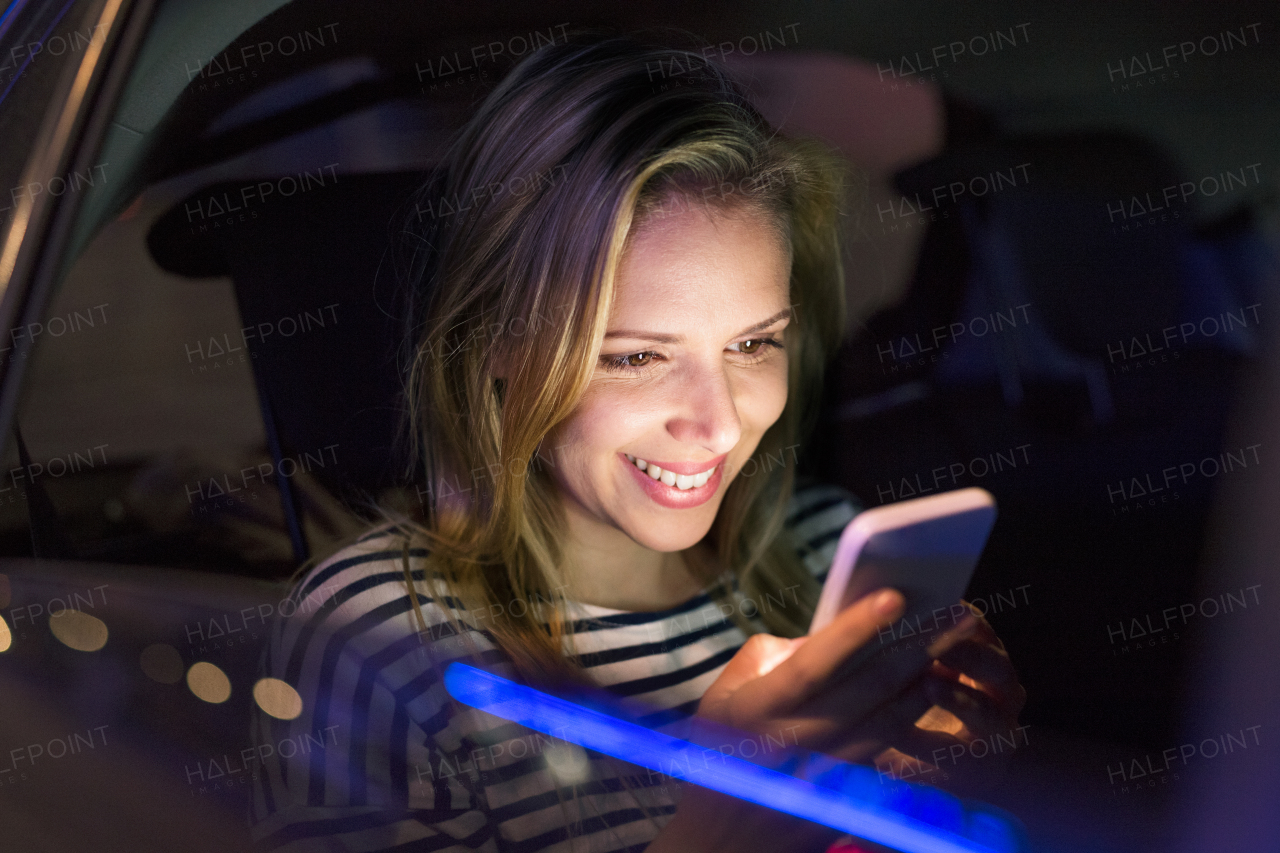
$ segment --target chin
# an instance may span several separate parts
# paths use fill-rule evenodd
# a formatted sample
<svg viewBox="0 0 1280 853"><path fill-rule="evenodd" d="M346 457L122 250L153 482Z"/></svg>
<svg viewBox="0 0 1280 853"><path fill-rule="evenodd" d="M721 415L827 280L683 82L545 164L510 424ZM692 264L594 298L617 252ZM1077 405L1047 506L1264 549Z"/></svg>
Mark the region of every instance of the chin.
<svg viewBox="0 0 1280 853"><path fill-rule="evenodd" d="M720 501L716 501L714 507L701 508L706 514L699 512L696 521L692 518L679 519L675 516L694 512L690 510L675 510L660 508L650 514L648 519L633 521L628 527L627 534L640 545L658 552L670 552L683 551L703 540L713 525Z"/></svg>

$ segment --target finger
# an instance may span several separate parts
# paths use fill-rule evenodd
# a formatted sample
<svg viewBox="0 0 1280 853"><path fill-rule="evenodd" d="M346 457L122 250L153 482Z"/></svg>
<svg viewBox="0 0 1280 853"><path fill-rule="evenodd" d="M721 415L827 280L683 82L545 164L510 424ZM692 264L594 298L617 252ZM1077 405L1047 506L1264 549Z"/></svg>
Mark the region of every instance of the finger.
<svg viewBox="0 0 1280 853"><path fill-rule="evenodd" d="M921 678L907 689L860 718L852 716L845 710L851 701L850 697L837 697L823 708L805 707L805 715L770 721L770 728L788 745L839 756L848 761L864 761L891 741L913 728L915 722L933 703ZM702 736L695 739L704 746L709 744Z"/></svg>
<svg viewBox="0 0 1280 853"><path fill-rule="evenodd" d="M973 774L985 775L993 772L1000 773L999 769L1009 757L1013 749L1025 742L1017 740L1017 729L1011 729L1007 736L1000 731L984 738L976 738L966 730L957 735L942 732L917 729L892 743L892 747L949 772L956 771L973 781L979 778Z"/></svg>
<svg viewBox="0 0 1280 853"><path fill-rule="evenodd" d="M986 693L955 682L929 675L926 681L928 694L939 707L951 713L963 723L968 735L975 737L986 737L1009 730L1011 723L1016 723L1016 717L1012 717Z"/></svg>
<svg viewBox="0 0 1280 853"><path fill-rule="evenodd" d="M846 660L862 648L901 615L904 604L903 596L895 590L885 589L869 594L843 610L832 622L800 644L786 660L751 686L778 698L782 705L772 711L788 710L805 702L825 688Z"/></svg>
<svg viewBox="0 0 1280 853"><path fill-rule="evenodd" d="M929 665L931 657L964 640L976 627L976 623L966 617L924 650L914 645L903 648L884 647L872 660L857 660L841 665L828 682L822 694L795 707L792 711L806 715L840 719L855 719L898 697ZM901 704L900 711L910 715L907 722L913 723L932 702L926 702L920 706L910 703Z"/></svg>
<svg viewBox="0 0 1280 853"><path fill-rule="evenodd" d="M937 636L928 648L929 657L935 659L939 658L957 645L971 640L981 628L981 621L978 617L971 613L962 617L951 627Z"/></svg>
<svg viewBox="0 0 1280 853"><path fill-rule="evenodd" d="M1011 662L1006 652L989 644L980 642L976 639L956 644L938 657L938 661L947 669L955 673L961 673L972 679L978 689L988 694L1016 716L1025 700L1025 691L1021 686Z"/></svg>
<svg viewBox="0 0 1280 853"><path fill-rule="evenodd" d="M903 780L928 781L930 776L938 771L937 766L915 755L910 754L891 746L875 756L874 763L875 769L883 775L890 775L897 779Z"/></svg>
<svg viewBox="0 0 1280 853"><path fill-rule="evenodd" d="M836 698L820 710L825 714L806 729L806 736L811 738L812 748L836 754L847 748L864 754L868 743L888 744L912 730L915 722L935 703L928 693L923 679L919 679L904 690L883 703L851 725L847 716L842 717L838 712L840 699Z"/></svg>
<svg viewBox="0 0 1280 853"><path fill-rule="evenodd" d="M784 638L768 634L755 634L749 638L727 664L721 674L705 692L698 705L698 715L725 723L746 725L751 722L744 713L739 713L737 721L729 716L729 698L750 682L772 671L778 663L791 655L803 643L797 640Z"/></svg>
<svg viewBox="0 0 1280 853"><path fill-rule="evenodd" d="M987 642L995 646L1001 650L1005 650L1005 646L981 611L975 606L968 602L963 602L978 621L979 625L978 631L974 635L976 639L982 642Z"/></svg>
<svg viewBox="0 0 1280 853"><path fill-rule="evenodd" d="M928 761L936 766L948 760L955 761L950 748L955 745L958 749L967 749L967 741L951 733L914 728L891 740L891 744L895 749L924 761Z"/></svg>
<svg viewBox="0 0 1280 853"><path fill-rule="evenodd" d="M934 704L919 718L915 722L915 726L920 729L936 731L954 735L963 731L965 727L963 722L948 710Z"/></svg>

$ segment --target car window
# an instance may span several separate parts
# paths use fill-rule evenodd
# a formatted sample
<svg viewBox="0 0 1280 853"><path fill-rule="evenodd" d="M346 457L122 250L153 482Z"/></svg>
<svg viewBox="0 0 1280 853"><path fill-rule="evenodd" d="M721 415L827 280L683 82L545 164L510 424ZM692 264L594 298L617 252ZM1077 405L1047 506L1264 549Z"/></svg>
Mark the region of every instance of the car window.
<svg viewBox="0 0 1280 853"><path fill-rule="evenodd" d="M13 0L0 13L0 140L33 139L53 106L54 96L67 68L79 62L87 49L101 46L106 35L98 25L99 2L88 0L62 4ZM19 143L0 146L0 187L4 188L0 202L0 229L5 231L21 198L44 194L59 196L69 192L80 192L106 179L103 170L89 170L54 176L47 182L23 182L23 170L32 151Z"/></svg>
<svg viewBox="0 0 1280 853"><path fill-rule="evenodd" d="M266 350L305 338L322 349L352 326L350 299L309 300L245 320L226 260L218 274L161 269L148 247L148 234L162 214L176 212L189 234L217 236L229 231L228 216L219 205L229 197L213 190L224 176L239 176L233 191L254 191L278 219L299 214L279 209L297 192L333 192L341 178L334 160L278 177L273 163L197 171L148 191L137 183L148 151L162 134L161 119L183 93L188 112L210 121L228 104L219 98L233 80L262 71L241 71L226 43L282 4L271 2L231 5L212 15L207 4L162 3L152 23L85 190L71 255L76 258L56 291L45 318L11 330L9 344L34 343L13 439L8 442L10 500L0 508L9 554L32 553L31 541L51 544L41 555L220 570L269 577L286 577L302 558L353 532L360 519L331 496L336 472L356 451L322 438L302 447L269 432L281 406L261 387L270 377L255 373L254 358L287 357ZM336 25L306 33L306 47L333 46ZM234 236L262 240L250 220Z"/></svg>
<svg viewBox="0 0 1280 853"><path fill-rule="evenodd" d="M292 689L260 681L263 648L272 623L291 614L290 578L367 530L382 507L420 509L424 493L401 436L405 257L425 219L456 215L456 207L417 196L455 131L532 45L556 42L570 25L678 26L699 31L726 62L804 53L783 96L765 86L783 120L869 100L842 129L856 138L871 126L898 148L893 108L907 98L942 104L945 146L870 177L860 173L845 221L855 323L828 374L825 402L811 440L778 462L851 491L864 508L975 485L996 494L1000 519L967 595L1000 635L1031 694L1026 724L1011 742L993 741L934 760L974 767L1008 746L1006 780L977 793L1022 815L1042 849L1155 850L1155 831L1196 788L1179 782L1168 754L1209 766L1204 739L1188 740L1186 716L1221 700L1189 695L1209 630L1265 617L1269 575L1252 568L1224 581L1210 571L1217 501L1267 477L1265 428L1238 428L1264 399L1246 382L1260 366L1278 274L1272 133L1210 133L1176 146L1169 126L1187 124L1182 102L1147 96L1143 39L1160 39L1134 20L1063 29L1041 42L1043 20L891 22L850 6L800 14L616 8L572 17L556 8L470 10L391 2L378 13L346 2L169 0L155 4L99 139L78 169L32 184L22 172L60 76L96 42L100 0L13 1L0 17L0 230L23 200L55 196L76 206L48 301L0 337L0 361L23 360L14 418L0 442L0 811L29 812L21 840L51 849L109 849L122 835L144 850L249 849L245 815L264 752L307 746L250 732L249 717ZM1248 24L1219 37L1187 18L1172 41L1197 109L1224 122L1265 78ZM1255 756L1265 717L1223 714L1217 744ZM679 73L658 69L659 86L679 87ZM835 498L800 512L819 520Z"/></svg>

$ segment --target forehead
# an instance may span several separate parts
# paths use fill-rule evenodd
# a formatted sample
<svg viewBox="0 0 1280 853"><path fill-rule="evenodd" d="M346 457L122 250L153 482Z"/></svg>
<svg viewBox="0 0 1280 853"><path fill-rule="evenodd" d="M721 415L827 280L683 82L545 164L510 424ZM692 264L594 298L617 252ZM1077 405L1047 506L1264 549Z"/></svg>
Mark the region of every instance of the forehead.
<svg viewBox="0 0 1280 853"><path fill-rule="evenodd" d="M718 316L733 320L744 312L752 315L751 323L760 320L759 312L774 313L788 303L791 259L790 247L766 213L743 206L723 208L690 202L671 207L639 224L628 236L615 284L612 317L676 310L691 311L702 317Z"/></svg>

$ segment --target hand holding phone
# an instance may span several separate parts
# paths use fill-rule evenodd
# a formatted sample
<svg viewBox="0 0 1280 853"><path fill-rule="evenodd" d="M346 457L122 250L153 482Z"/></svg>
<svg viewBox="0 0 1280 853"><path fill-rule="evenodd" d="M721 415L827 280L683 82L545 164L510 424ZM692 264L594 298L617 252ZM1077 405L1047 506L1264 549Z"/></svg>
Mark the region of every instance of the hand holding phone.
<svg viewBox="0 0 1280 853"><path fill-rule="evenodd" d="M875 589L886 587L897 589L907 599L903 616L892 628L892 639L941 631L969 610L959 604L996 518L995 501L989 492L979 488L968 488L877 507L858 514L844 530L808 633L812 634L826 625L843 609ZM883 645L872 642L858 654L859 663Z"/></svg>
<svg viewBox="0 0 1280 853"><path fill-rule="evenodd" d="M812 635L870 599L869 594L884 587L896 589L904 598L900 617L878 628L876 637L848 656L841 668L845 673L869 673L884 665L910 669L918 674L929 668L933 677L921 681L932 704L928 709L936 722L910 716L921 709L900 697L893 704L915 723L889 741L895 747L876 756L876 764L908 775L924 773L927 766L914 756L952 755L972 739L1004 733L1016 738L1017 718L1026 697L1003 647L984 620L978 619L973 638L943 651L931 665L932 651L962 621L970 620L971 608L961 601L997 516L993 497L983 489L970 488L874 508L855 516L843 533L808 634ZM974 768L963 772L953 764L946 768L960 786Z"/></svg>

